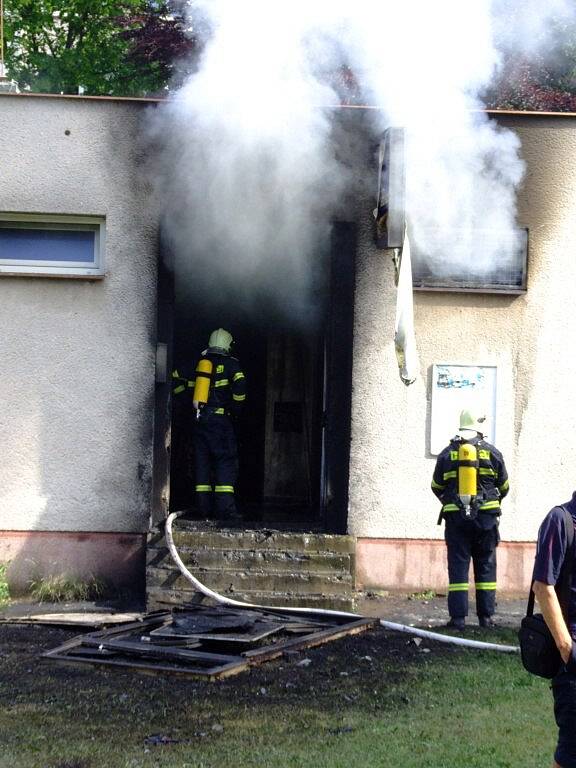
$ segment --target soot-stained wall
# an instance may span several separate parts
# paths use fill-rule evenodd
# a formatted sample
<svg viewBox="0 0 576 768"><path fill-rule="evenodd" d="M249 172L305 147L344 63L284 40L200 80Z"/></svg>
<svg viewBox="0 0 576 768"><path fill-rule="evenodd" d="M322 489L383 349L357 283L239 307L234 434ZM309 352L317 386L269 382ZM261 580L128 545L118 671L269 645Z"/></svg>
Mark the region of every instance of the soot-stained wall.
<svg viewBox="0 0 576 768"><path fill-rule="evenodd" d="M88 569L96 576L102 563L115 567L103 553L112 551L123 534L122 556L117 558L119 571L136 557L148 527L150 513L156 312L157 220L140 167L137 138L144 106L135 102L23 96L0 97L0 130L4 156L0 181L0 212L87 215L106 217L105 277L96 281L42 277L0 277L0 314L2 329L2 357L0 436L3 460L0 465L0 560L10 560L13 579L22 583L31 572L57 571L59 559L72 570ZM78 532L100 535L71 540L67 536ZM46 546L30 532L42 532ZM64 556L67 548L77 553L76 558Z"/></svg>
<svg viewBox="0 0 576 768"><path fill-rule="evenodd" d="M576 333L576 317L572 311L576 266L574 247L576 236L576 116L498 116L499 123L518 133L527 170L518 198L518 224L529 229L528 291L525 295L511 296L465 293L415 293L415 321L420 373L417 383L405 388L398 377L393 340L396 287L390 253L376 250L368 203L361 227L361 242L357 264L349 531L358 537L358 575L360 584L385 587L442 586L446 580L441 527L436 525L439 507L429 488L436 458L429 453L431 374L434 363L498 366L498 446L504 454L510 477L511 492L502 505L499 584L510 589L523 588L528 581L533 559L533 545L541 519L553 505L569 499L575 486L576 444L573 439L573 415L576 411L576 359L571 350Z"/></svg>

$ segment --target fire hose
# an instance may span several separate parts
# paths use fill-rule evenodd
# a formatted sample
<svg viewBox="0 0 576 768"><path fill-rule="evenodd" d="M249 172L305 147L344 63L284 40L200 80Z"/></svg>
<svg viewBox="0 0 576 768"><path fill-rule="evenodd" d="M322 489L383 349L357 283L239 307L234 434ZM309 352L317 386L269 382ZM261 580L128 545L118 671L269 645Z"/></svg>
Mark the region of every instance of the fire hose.
<svg viewBox="0 0 576 768"><path fill-rule="evenodd" d="M172 523L179 513L170 513L165 524L165 538L171 556L182 575L192 584L197 591L221 604L237 607L306 615L316 614L339 618L358 619L363 617L356 613L324 609L297 607L265 606L241 601L226 597L208 588L192 575L183 562L175 546L172 531ZM489 650L512 653L519 652L519 647L473 640L465 638L452 636L417 628L402 624L380 619L379 624L388 630L406 633L418 637L480 650Z"/></svg>

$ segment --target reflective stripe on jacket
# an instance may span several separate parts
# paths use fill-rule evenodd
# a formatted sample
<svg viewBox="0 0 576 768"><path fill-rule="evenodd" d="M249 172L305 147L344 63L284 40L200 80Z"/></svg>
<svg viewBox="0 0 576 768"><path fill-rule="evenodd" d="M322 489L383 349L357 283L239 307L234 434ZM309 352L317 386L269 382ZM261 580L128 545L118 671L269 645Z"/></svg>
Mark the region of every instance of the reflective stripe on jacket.
<svg viewBox="0 0 576 768"><path fill-rule="evenodd" d="M469 443L475 445L478 453L478 494L479 500L478 511L496 515L500 514L500 500L506 496L509 490L509 484L507 472L502 454L492 445L478 436L467 440L457 435L439 455L437 459L431 486L433 492L442 503L442 515L448 514L459 511L462 507L458 502L458 448L463 443Z"/></svg>

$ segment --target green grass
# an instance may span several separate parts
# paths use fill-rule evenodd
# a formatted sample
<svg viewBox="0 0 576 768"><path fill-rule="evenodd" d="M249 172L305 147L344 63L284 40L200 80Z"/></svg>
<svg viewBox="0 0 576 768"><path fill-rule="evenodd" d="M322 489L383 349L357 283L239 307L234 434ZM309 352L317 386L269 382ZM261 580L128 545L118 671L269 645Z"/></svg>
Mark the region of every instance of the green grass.
<svg viewBox="0 0 576 768"><path fill-rule="evenodd" d="M115 672L24 663L15 695L0 698L0 768L187 768L231 768L265 766L329 768L398 768L541 768L550 764L555 737L549 684L524 672L516 655L460 650L443 651L433 645L427 654L412 646L406 663L385 647L386 638L378 635L367 659L365 645L357 652L353 638L333 643L321 658L309 651L310 667L297 668L298 658L254 669L250 674L212 684ZM180 742L154 746L146 741L158 733ZM500 629L497 641L514 643L513 634Z"/></svg>
<svg viewBox="0 0 576 768"><path fill-rule="evenodd" d="M102 580L96 578L80 579L63 574L33 580L30 584L30 595L39 602L55 603L69 601L77 601L96 600L102 597L106 591L106 586Z"/></svg>

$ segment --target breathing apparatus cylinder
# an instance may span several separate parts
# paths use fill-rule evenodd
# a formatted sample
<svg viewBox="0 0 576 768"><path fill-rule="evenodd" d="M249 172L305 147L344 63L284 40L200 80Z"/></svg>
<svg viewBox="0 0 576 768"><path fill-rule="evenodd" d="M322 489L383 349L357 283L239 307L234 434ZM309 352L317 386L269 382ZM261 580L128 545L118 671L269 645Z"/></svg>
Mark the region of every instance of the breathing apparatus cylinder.
<svg viewBox="0 0 576 768"><path fill-rule="evenodd" d="M466 515L470 517L471 511L471 505L477 496L478 482L478 459L477 450L475 446L469 443L461 443L458 449L458 495L464 507Z"/></svg>
<svg viewBox="0 0 576 768"><path fill-rule="evenodd" d="M213 368L212 362L206 358L201 358L198 363L196 369L196 376L193 397L193 404L199 414L201 406L206 404L208 400Z"/></svg>

